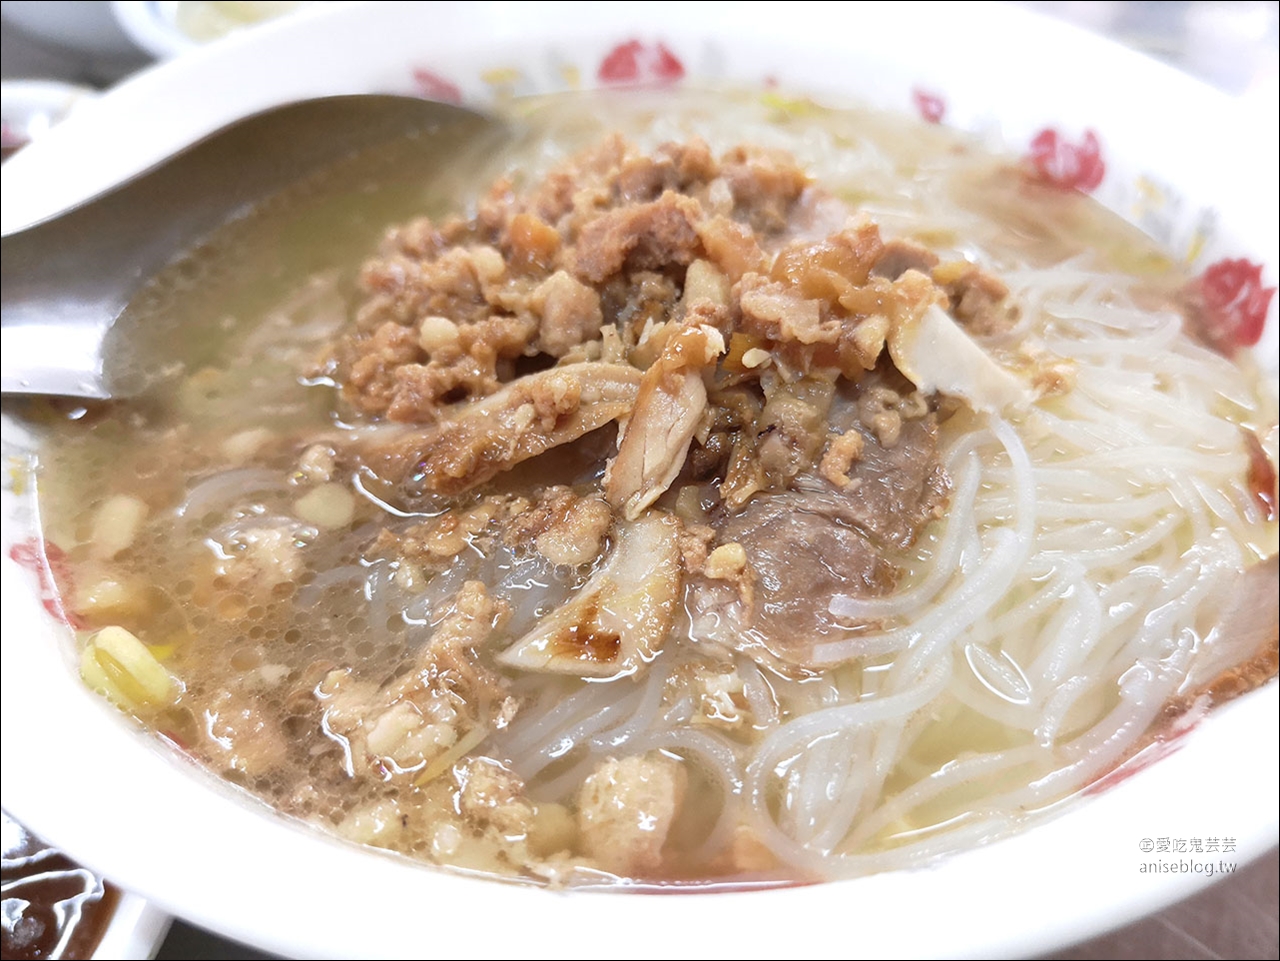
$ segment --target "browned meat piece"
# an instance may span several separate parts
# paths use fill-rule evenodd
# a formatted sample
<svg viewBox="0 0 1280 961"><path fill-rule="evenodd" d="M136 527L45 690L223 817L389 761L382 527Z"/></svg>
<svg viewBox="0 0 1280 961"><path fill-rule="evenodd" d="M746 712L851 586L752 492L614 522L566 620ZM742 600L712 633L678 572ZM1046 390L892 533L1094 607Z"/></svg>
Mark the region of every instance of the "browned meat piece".
<svg viewBox="0 0 1280 961"><path fill-rule="evenodd" d="M732 281L737 281L749 272L759 272L766 269L766 258L750 228L722 214L702 221L697 226L698 235L709 259Z"/></svg>
<svg viewBox="0 0 1280 961"><path fill-rule="evenodd" d="M680 534L679 543L682 564L686 574L701 574L711 550L710 546L715 538L715 530L706 524L685 524Z"/></svg>
<svg viewBox="0 0 1280 961"><path fill-rule="evenodd" d="M509 608L504 600L490 596L481 582L468 580L454 598L452 609L440 622L419 655L420 660L429 667L432 676L449 675L448 683L455 686L460 680L467 692L464 700L474 704L478 693L484 701L492 701L503 689L503 682L479 663L478 652L509 616ZM416 690L420 681L409 677L403 683L408 691ZM397 692L401 689L393 684L389 690Z"/></svg>
<svg viewBox="0 0 1280 961"><path fill-rule="evenodd" d="M214 693L201 709L202 719L197 728L201 736L194 750L208 759L210 765L224 772L236 772L251 778L265 776L284 763L287 742L279 720L270 709L259 703L261 699L246 691L222 690Z"/></svg>
<svg viewBox="0 0 1280 961"><path fill-rule="evenodd" d="M791 209L809 183L809 178L793 159L785 155L770 154L757 149L739 147L730 151L722 158L720 174L729 185L734 201L735 216L748 222L754 230L767 234L779 232L786 228Z"/></svg>
<svg viewBox="0 0 1280 961"><path fill-rule="evenodd" d="M575 279L565 271L557 271L534 290L529 300L530 305L541 317L539 344L541 351L560 358L575 346L587 340L598 339L603 321L600 297L596 291Z"/></svg>
<svg viewBox="0 0 1280 961"><path fill-rule="evenodd" d="M775 385L767 394L767 400L756 423L757 437L757 456L763 476L769 489L782 490L792 479L811 466L821 449L825 438L825 425L835 392L835 386L831 379L815 376L806 376L789 383Z"/></svg>
<svg viewBox="0 0 1280 961"><path fill-rule="evenodd" d="M896 443L890 447L883 446L872 434L864 431L861 452L850 473L850 482L842 496L841 521L859 527L880 545L901 548L909 547L925 524L942 516L950 483L936 456L937 426L933 414L902 423ZM806 490L823 490L825 483L806 476L797 479L797 484Z"/></svg>
<svg viewBox="0 0 1280 961"><path fill-rule="evenodd" d="M703 140L695 139L686 144L669 143L659 146L651 156L633 156L623 162L617 176L617 192L622 200L629 203L646 202L656 199L666 190L689 192L691 188L714 178L718 172L718 167L707 144Z"/></svg>
<svg viewBox="0 0 1280 961"><path fill-rule="evenodd" d="M889 318L882 314L876 314L858 321L854 326L846 325L838 349L839 365L842 372L854 377L862 371L869 371L875 368L884 349L891 326Z"/></svg>
<svg viewBox="0 0 1280 961"><path fill-rule="evenodd" d="M500 382L493 370L487 371L469 357L459 355L453 363L430 362L426 364L405 364L395 370L395 386L383 411L388 419L396 422L429 424L438 418L442 407L446 407L451 403L488 395L498 388Z"/></svg>
<svg viewBox="0 0 1280 961"><path fill-rule="evenodd" d="M601 283L626 267L633 270L659 269L671 265L687 266L699 253L699 242L695 226L701 214L701 207L688 197L668 191L656 201L619 208L599 216L586 225L577 240L575 270L580 277L594 283Z"/></svg>
<svg viewBox="0 0 1280 961"><path fill-rule="evenodd" d="M416 260L426 260L436 257L447 248L449 241L427 217L421 217L389 230L381 246L380 254L386 258L400 255Z"/></svg>
<svg viewBox="0 0 1280 961"><path fill-rule="evenodd" d="M408 528L398 535L384 529L368 551L375 556L397 556L416 564L425 572L443 569L469 544L489 530L490 525L505 518L515 508L511 498L501 495L490 495L471 507L450 509L438 516Z"/></svg>
<svg viewBox="0 0 1280 961"><path fill-rule="evenodd" d="M673 282L664 275L650 271L639 271L616 276L602 286L602 303L606 321L617 328L625 344L633 349L643 340L647 331L651 334L655 328L667 322L675 310L679 299L679 291ZM632 356L632 362L641 367L646 366L639 356ZM651 348L660 349L661 344L653 344Z"/></svg>
<svg viewBox="0 0 1280 961"><path fill-rule="evenodd" d="M495 371L500 360L513 359L527 352L537 329L536 324L527 317L492 315L474 323L460 326L458 330L458 349L488 371ZM425 339L420 326L420 342Z"/></svg>
<svg viewBox="0 0 1280 961"><path fill-rule="evenodd" d="M663 849L672 826L681 808L687 787L687 776L681 763L656 751L641 756L606 760L584 782L578 798L578 822L583 853L595 859L605 869L621 876L646 876L658 871L663 864Z"/></svg>
<svg viewBox="0 0 1280 961"><path fill-rule="evenodd" d="M381 478L396 485L406 481L419 488L446 494L460 493L527 459L575 439L630 412L642 373L628 366L600 363L583 363L554 368L518 379L496 394L452 412L450 417L424 432L402 437L369 453L369 460Z"/></svg>
<svg viewBox="0 0 1280 961"><path fill-rule="evenodd" d="M402 366L416 362L422 357L416 334L411 328L388 321L379 326L370 337L353 341L348 349L354 356L346 362L343 377L343 397L364 414L381 414L392 403L397 389L396 371Z"/></svg>
<svg viewBox="0 0 1280 961"><path fill-rule="evenodd" d="M826 438L826 418L836 391L830 375L801 377L789 383L771 381L768 386L768 397L763 407L753 407L747 397L721 394L720 402L733 401L739 408L731 414L722 407L718 415L739 427L734 438L720 493L726 507L732 511L739 510L756 492L785 489L793 478L810 467L820 453Z"/></svg>
<svg viewBox="0 0 1280 961"><path fill-rule="evenodd" d="M550 269L561 246L561 240L558 231L534 214L520 213L512 217L507 234L507 247L512 265L518 269Z"/></svg>
<svg viewBox="0 0 1280 961"><path fill-rule="evenodd" d="M747 273L736 287L744 331L764 340L806 346L835 345L852 334L858 318L890 310L883 279L869 283L871 269L882 249L877 227L865 222L818 242L790 244L779 253L767 275Z"/></svg>
<svg viewBox="0 0 1280 961"><path fill-rule="evenodd" d="M896 583L897 571L867 534L842 521L848 509L842 494L784 492L756 495L740 513L729 518L719 529L719 538L742 545L754 579L754 605L738 614L737 646L756 659L775 658L787 665L807 667L815 642L848 633L826 610L831 597L837 594L871 597L889 593Z"/></svg>
<svg viewBox="0 0 1280 961"><path fill-rule="evenodd" d="M946 299L944 293L926 276L910 268L891 280L873 271L885 249L875 224L862 220L818 242L795 243L781 249L768 274L747 273L735 287L741 318L740 331L773 347L781 361L795 369L808 371L831 366L853 379L874 368L885 344L899 327L914 322L925 309Z"/></svg>
<svg viewBox="0 0 1280 961"><path fill-rule="evenodd" d="M455 775L460 785L458 800L459 811L467 821L479 827L492 827L505 836L517 836L527 834L534 820L534 806L525 798L523 781L513 772L496 760L481 757L469 759L457 766Z"/></svg>
<svg viewBox="0 0 1280 961"><path fill-rule="evenodd" d="M489 309L483 293L481 280L471 251L464 248L449 248L436 259L416 260L399 253L366 264L361 275L362 286L373 295L360 311L357 318L360 328L367 329L381 322L390 321L404 325L413 325L426 316L446 316L458 322L483 319Z"/></svg>
<svg viewBox="0 0 1280 961"><path fill-rule="evenodd" d="M598 557L612 520L612 511L600 494L577 495L569 487L555 486L539 493L534 503L510 519L503 532L504 541L513 546L532 545L552 563L576 566L591 562Z"/></svg>
<svg viewBox="0 0 1280 961"><path fill-rule="evenodd" d="M488 595L480 582L465 582L451 607L406 672L381 687L357 677L348 669L331 671L315 689L324 712L324 729L346 739L358 775L384 779L398 775L418 776L468 734L491 723L493 718L473 713L481 709L496 710L505 693L505 681L480 663L478 653L509 614L505 602ZM474 706L460 712L461 703Z"/></svg>
<svg viewBox="0 0 1280 961"><path fill-rule="evenodd" d="M877 381L869 381L858 393L856 403L860 425L872 432L882 447L894 447L897 443L905 421L924 417L929 411L928 401L920 392L909 390L909 385L904 385L900 391Z"/></svg>
<svg viewBox="0 0 1280 961"><path fill-rule="evenodd" d="M841 321L824 316L823 303L816 299L807 299L795 288L780 282L771 281L758 274L746 274L736 288L745 331L763 339L804 344L835 343L839 338L842 327Z"/></svg>
<svg viewBox="0 0 1280 961"><path fill-rule="evenodd" d="M891 280L896 279L908 270L914 270L927 275L939 262L937 255L922 245L914 241L900 238L885 241L883 250L876 262L873 273Z"/></svg>
<svg viewBox="0 0 1280 961"><path fill-rule="evenodd" d="M355 335L342 341L334 351L338 378L344 380L344 397L364 414L382 414L400 422L429 423L437 417L441 406L464 399L488 395L500 387L500 365L525 353L539 326L533 318L495 315L458 325L444 316L431 314L419 319L417 328L386 321L370 335Z"/></svg>
<svg viewBox="0 0 1280 961"><path fill-rule="evenodd" d="M932 271L933 280L947 293L950 304L950 314L973 335L984 336L1002 332L1013 326L1018 316L1017 307L1007 300L1009 289L1002 281L976 265L965 261L956 261L936 265Z"/></svg>
<svg viewBox="0 0 1280 961"><path fill-rule="evenodd" d="M816 242L790 244L780 252L770 271L770 278L794 289L803 297L821 300L831 306L840 301L852 313L869 313L873 311L859 310L841 300L854 289L867 284L875 265L881 257L883 246L877 225L862 218L853 225Z"/></svg>
<svg viewBox="0 0 1280 961"><path fill-rule="evenodd" d="M941 515L950 484L937 458L934 414L902 422L895 446L885 447L861 423L848 423L846 432L859 437L859 457L851 461L847 483L835 491L823 478L806 472L795 478L792 490L755 494L738 514L726 514L715 523L719 542L742 544L753 580L753 604L733 602L730 616L738 629L728 642L758 659L807 668L814 644L826 638L847 636L848 629L828 613L833 595L878 596L891 592L899 575L890 558L893 551L910 547L924 526ZM857 415L856 405L843 400L833 412L833 423L848 422ZM712 587L706 595L709 604L726 602Z"/></svg>
<svg viewBox="0 0 1280 961"><path fill-rule="evenodd" d="M398 422L429 423L438 418L442 407L463 400L486 396L500 388L499 365L523 354L536 328L535 322L527 318L493 316L482 321L457 327L452 337L443 330L442 318L426 318L420 328L419 344L428 342L428 326L435 346L428 364L406 363L395 371L395 387L385 411L388 418Z"/></svg>
<svg viewBox="0 0 1280 961"><path fill-rule="evenodd" d="M850 429L841 434L833 434L827 449L823 456L820 466L820 474L835 487L843 489L853 481L849 474L853 464L861 455L865 442L862 434L855 429Z"/></svg>
<svg viewBox="0 0 1280 961"><path fill-rule="evenodd" d="M629 157L623 164L617 177L617 190L621 199L628 203L646 203L655 200L667 190L678 191L680 187L678 175L669 157L641 157Z"/></svg>
<svg viewBox="0 0 1280 961"><path fill-rule="evenodd" d="M623 162L627 152L627 142L619 135L607 136L601 143L575 156L567 163L550 172L542 182L534 186L530 195L529 208L548 223L558 224L575 210L575 197L585 190L592 190L608 182Z"/></svg>
<svg viewBox="0 0 1280 961"><path fill-rule="evenodd" d="M737 431L731 442L725 442L730 445L727 463L724 469L724 478L718 490L727 509L735 511L740 509L757 493L768 488L757 455L756 440L752 429ZM726 444L717 445L720 449Z"/></svg>

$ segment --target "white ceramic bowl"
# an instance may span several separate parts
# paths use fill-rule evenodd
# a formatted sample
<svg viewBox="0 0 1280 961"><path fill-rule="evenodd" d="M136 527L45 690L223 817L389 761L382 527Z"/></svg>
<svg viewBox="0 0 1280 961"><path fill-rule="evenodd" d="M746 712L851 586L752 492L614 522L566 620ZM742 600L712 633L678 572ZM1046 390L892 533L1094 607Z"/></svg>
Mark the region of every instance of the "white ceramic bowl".
<svg viewBox="0 0 1280 961"><path fill-rule="evenodd" d="M110 706L81 687L67 642L43 613L34 580L6 555L30 530L5 490L3 567L3 803L16 816L85 862L188 919L268 949L295 956L533 956L792 956L800 950L849 956L1023 956L1098 933L1189 894L1207 882L1205 873L1140 874L1143 839L1211 836L1235 841L1221 859L1243 862L1277 842L1277 684L1272 684L1220 710L1176 742L1165 758L1034 829L915 871L771 892L657 897L558 893L448 875L347 845L277 818L134 731ZM1247 254L1273 273L1277 260L1276 145L1220 96L1181 75L1075 30L1009 8L953 4L776 6L657 4L437 4L331 4L217 43L132 79L19 155L2 171L6 231L90 194L233 117L284 99L341 92L434 90L484 102L495 94L495 67L522 93L593 83L605 54L624 41L663 42L688 76L756 83L770 75L789 88L852 93L881 106L910 109L915 87L944 93L949 123L1000 134L1016 152L1044 125L1100 132L1109 170L1096 196L1131 216L1140 176L1157 183L1181 205L1161 210L1166 242L1184 252L1197 243L1203 260ZM1276 370L1275 305L1259 353ZM5 443L22 442L8 422Z"/></svg>

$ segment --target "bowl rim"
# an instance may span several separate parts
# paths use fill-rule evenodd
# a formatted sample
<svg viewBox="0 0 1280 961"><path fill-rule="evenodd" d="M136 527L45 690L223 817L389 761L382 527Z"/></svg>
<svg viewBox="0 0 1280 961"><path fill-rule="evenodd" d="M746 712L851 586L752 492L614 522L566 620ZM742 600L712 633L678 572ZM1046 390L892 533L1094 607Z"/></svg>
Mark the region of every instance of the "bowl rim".
<svg viewBox="0 0 1280 961"><path fill-rule="evenodd" d="M955 855L929 867L801 888L642 898L599 892L572 895L425 870L392 855L363 851L267 813L202 771L174 777L181 764L96 697L79 688L69 652L57 645L27 577L6 557L2 561L4 648L1 706L6 730L32 733L2 754L4 805L34 830L175 913L244 941L295 956L409 954L422 944L413 922L432 901L454 914L481 903L506 923L485 926L479 944L474 924L429 935L443 953L587 956L607 943L619 957L651 957L677 939L694 950L762 954L795 951L796 931L788 925L741 925L743 913L761 907L805 918L805 937L847 953L985 956L1029 954L1094 935L1179 899L1209 882L1202 874L1135 881L1139 841L1185 831L1233 831L1241 863L1269 849L1278 838L1277 683L1224 707L1178 742L1181 749L1105 793L1019 835ZM433 62L492 62L517 50L601 50L626 37L659 38L693 60L714 41L747 49L816 50L807 78L839 54L875 61L875 32L901 23L893 4L840 13L836 24L864 31L833 46L830 10L819 4L796 4L783 25L761 19L768 7L746 4L741 21L729 25L700 7L662 3L587 10L573 5L438 4L426 9L344 3L314 8L243 32L141 73L89 106L3 167L4 207L21 198L5 225L53 208L228 118L285 97L385 87L406 80L364 58L326 71L314 59L340 36L360 50L392 25L434 28L419 46ZM929 20L919 45L934 59L919 81L930 84L956 60L942 54L960 26L993 25L1030 46L1053 39L1051 54L1004 51L1011 71L1076 58L1127 84L1110 90L1097 77L1083 80L1085 98L1112 97L1110 116L1123 117L1157 95L1163 99L1125 129L1103 128L1109 141L1123 148L1155 133L1159 143L1187 143L1191 134L1161 128L1174 114L1215 111L1198 133L1232 158L1210 176L1183 159L1173 165L1195 191L1225 180L1217 206L1251 251L1275 268L1275 207L1241 188L1252 177L1275 184L1274 160L1252 156L1234 104L1194 80L1084 32L1000 5L919 4L909 17ZM53 678L50 688L70 698L53 711L31 694L31 677ZM174 869L179 840L207 872L199 877ZM899 102L903 78L890 74L868 98ZM898 917L896 931L861 924L851 947L847 919ZM21 535L9 489L5 489L4 547ZM1172 796L1177 806L1135 821L1135 807ZM1091 121L1075 103L1053 118L1079 128ZM1276 357L1274 305L1259 357ZM1031 77L1022 98L1052 92L1044 77ZM975 102L997 88L990 78L973 81ZM927 902L931 924L910 923L919 907ZM68 725L82 738L79 749L65 743ZM411 43L402 35L390 43L401 54ZM1187 793L1188 778L1213 788ZM828 29L807 39L803 28L816 24ZM1023 120L1001 117L1006 134ZM364 920L338 923L336 912ZM6 416L6 442L17 429Z"/></svg>

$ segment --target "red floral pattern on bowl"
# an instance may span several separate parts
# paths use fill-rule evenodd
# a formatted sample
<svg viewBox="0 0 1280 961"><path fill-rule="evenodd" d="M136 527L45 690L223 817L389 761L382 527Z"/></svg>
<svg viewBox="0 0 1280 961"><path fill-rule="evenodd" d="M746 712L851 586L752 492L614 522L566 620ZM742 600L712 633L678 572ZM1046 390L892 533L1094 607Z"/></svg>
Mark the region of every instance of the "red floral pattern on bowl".
<svg viewBox="0 0 1280 961"><path fill-rule="evenodd" d="M935 124L939 123L944 119L946 112L946 102L941 94L917 87L912 90L912 99L918 113L926 122Z"/></svg>
<svg viewBox="0 0 1280 961"><path fill-rule="evenodd" d="M457 84L440 74L428 69L420 67L413 70L413 77L418 93L425 99L457 104L462 103L464 98L461 89Z"/></svg>
<svg viewBox="0 0 1280 961"><path fill-rule="evenodd" d="M637 39L631 39L614 47L601 62L597 71L597 78L600 83L608 85L664 84L673 83L682 79L686 72L683 62L662 42L647 44Z"/></svg>
<svg viewBox="0 0 1280 961"><path fill-rule="evenodd" d="M1039 178L1043 181L1059 188L1093 192L1102 182L1107 169L1102 157L1100 139L1093 130L1086 130L1081 141L1077 144L1065 139L1056 129L1049 127L1039 132L1030 143L1028 159Z"/></svg>
<svg viewBox="0 0 1280 961"><path fill-rule="evenodd" d="M1203 320L1206 333L1219 347L1229 352L1238 348L1256 345L1261 339L1272 298L1276 293L1277 287L1263 287L1262 265L1243 258L1219 260L1205 269L1197 284L1204 308Z"/></svg>

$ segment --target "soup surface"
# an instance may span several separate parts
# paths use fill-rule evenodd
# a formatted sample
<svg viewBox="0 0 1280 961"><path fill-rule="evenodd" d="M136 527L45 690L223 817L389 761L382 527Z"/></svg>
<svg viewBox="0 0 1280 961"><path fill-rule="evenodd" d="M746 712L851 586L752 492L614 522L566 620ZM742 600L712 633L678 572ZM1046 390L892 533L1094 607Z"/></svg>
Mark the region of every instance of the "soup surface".
<svg viewBox="0 0 1280 961"><path fill-rule="evenodd" d="M1275 403L1253 372L1223 355L1221 297L1088 198L948 131L895 117L745 94L669 94L522 103L510 142L460 151L456 169L426 185L415 179L413 142L345 165L232 224L157 280L138 309L139 328L182 344L141 401L32 413L50 428L36 474L48 553L79 640L83 678L161 737L283 812L353 840L456 868L552 883L781 883L905 867L1007 832L1103 778L1175 724L1275 675Z"/></svg>

